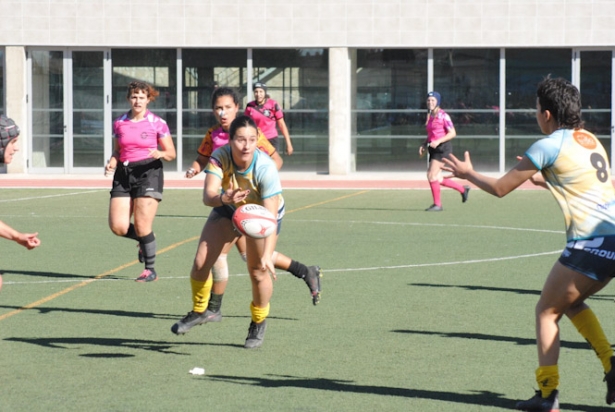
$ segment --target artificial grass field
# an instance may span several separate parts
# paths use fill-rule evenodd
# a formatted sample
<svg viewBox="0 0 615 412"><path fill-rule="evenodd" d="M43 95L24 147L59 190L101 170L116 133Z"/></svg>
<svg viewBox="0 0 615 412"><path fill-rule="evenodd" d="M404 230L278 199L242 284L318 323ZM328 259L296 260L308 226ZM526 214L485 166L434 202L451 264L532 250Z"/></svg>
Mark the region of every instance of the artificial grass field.
<svg viewBox="0 0 615 412"><path fill-rule="evenodd" d="M547 274L565 244L562 214L547 190L517 191L500 200L474 189L465 205L453 190L443 190L444 213L424 213L432 198L428 190L285 190L287 212L277 250L306 264L319 264L323 271L321 303L314 308L305 283L282 271L278 271L264 346L256 350L242 349L250 319L250 285L245 265L234 250L229 256L230 281L223 303L223 322L198 326L182 337L171 334L170 327L191 309L189 273L201 228L210 209L202 205L200 190L167 190L154 224L158 242L157 282L142 284L132 281L143 269L137 261L136 242L114 236L107 227L108 190L11 189L0 192L0 218L22 232L38 231L43 245L32 251L1 239L4 286L0 292L0 411L404 411L492 411L512 409L516 401L531 397L535 388L534 373L537 363L534 336L534 307ZM567 319L561 320L560 399L562 411L605 411L601 364ZM610 339L615 342L613 289L609 288L588 301L598 315ZM206 375L195 376L188 373L194 366L206 369Z"/></svg>

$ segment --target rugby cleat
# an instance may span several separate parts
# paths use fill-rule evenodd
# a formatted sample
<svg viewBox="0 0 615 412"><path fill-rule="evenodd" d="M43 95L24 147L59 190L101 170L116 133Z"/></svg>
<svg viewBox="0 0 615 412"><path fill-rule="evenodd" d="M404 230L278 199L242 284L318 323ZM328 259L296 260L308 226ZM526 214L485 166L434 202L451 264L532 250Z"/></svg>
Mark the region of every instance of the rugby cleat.
<svg viewBox="0 0 615 412"><path fill-rule="evenodd" d="M443 211L443 210L442 206L439 206L434 204L429 207L430 208L425 209L425 211L432 212L436 212Z"/></svg>
<svg viewBox="0 0 615 412"><path fill-rule="evenodd" d="M259 348L263 344L266 327L266 320L262 321L264 322L259 323L251 322L249 328L248 335L245 342L244 348L249 349Z"/></svg>
<svg viewBox="0 0 615 412"><path fill-rule="evenodd" d="M611 370L605 374L604 378L604 382L606 382L607 386L606 402L609 406L615 402L615 357L611 357L610 361L611 363Z"/></svg>
<svg viewBox="0 0 615 412"><path fill-rule="evenodd" d="M146 269L134 280L137 282L150 282L155 281L157 280L157 276L156 272L152 269Z"/></svg>
<svg viewBox="0 0 615 412"><path fill-rule="evenodd" d="M321 284L321 280L322 274L319 266L308 266L308 273L305 277L304 280L309 288L312 297L313 305L317 305L320 301Z"/></svg>
<svg viewBox="0 0 615 412"><path fill-rule="evenodd" d="M171 331L177 335L184 334L189 331L192 327L206 323L211 322L217 322L221 321L222 317L221 312L214 312L207 310L202 313L191 311L179 321L172 326Z"/></svg>
<svg viewBox="0 0 615 412"><path fill-rule="evenodd" d="M464 192L461 194L462 198L462 203L465 203L468 199L470 188L469 186L464 186Z"/></svg>
<svg viewBox="0 0 615 412"><path fill-rule="evenodd" d="M548 398L543 398L540 390L537 390L534 396L528 400L524 401L517 402L515 409L523 411L534 412L560 412L558 396L558 390L553 391Z"/></svg>

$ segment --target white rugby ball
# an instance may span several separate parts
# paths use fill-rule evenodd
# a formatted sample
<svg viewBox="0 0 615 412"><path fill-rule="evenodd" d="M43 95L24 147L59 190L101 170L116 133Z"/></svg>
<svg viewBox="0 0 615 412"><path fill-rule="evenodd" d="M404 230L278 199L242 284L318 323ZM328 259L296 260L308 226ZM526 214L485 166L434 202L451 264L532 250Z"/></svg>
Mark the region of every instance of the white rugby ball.
<svg viewBox="0 0 615 412"><path fill-rule="evenodd" d="M250 237L259 239L267 237L274 233L277 229L278 222L275 216L263 206L255 204L246 204L239 207L234 213L232 219L234 225L237 231L242 234Z"/></svg>

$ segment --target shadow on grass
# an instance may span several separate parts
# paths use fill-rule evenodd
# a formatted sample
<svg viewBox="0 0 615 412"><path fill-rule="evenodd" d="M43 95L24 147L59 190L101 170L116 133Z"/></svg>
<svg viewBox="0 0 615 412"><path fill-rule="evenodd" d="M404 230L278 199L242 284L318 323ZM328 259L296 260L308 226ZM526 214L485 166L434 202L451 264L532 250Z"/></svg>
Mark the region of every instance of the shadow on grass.
<svg viewBox="0 0 615 412"><path fill-rule="evenodd" d="M173 350L175 347L188 346L203 346L203 342L170 342L132 339L110 338L87 337L69 338L21 338L13 337L4 339L5 341L25 343L36 345L43 347L57 349L70 349L74 345L80 346L77 349L84 345L113 348L125 348L137 350L143 350L165 354L180 355L190 355ZM107 357L119 357L123 355L116 353L110 353ZM102 356L99 352L96 357ZM134 355L125 354L126 357ZM85 353L80 356L88 356Z"/></svg>
<svg viewBox="0 0 615 412"><path fill-rule="evenodd" d="M244 385L259 386L265 388L297 388L323 390L346 393L354 393L411 398L418 398L439 401L451 402L461 404L486 406L508 410L513 409L518 400L504 398L502 394L489 391L475 391L467 394L461 393L381 386L363 385L356 384L352 381L327 379L323 378L305 378L277 375L266 375L267 377L250 377L219 375L208 375L202 379L211 379L224 382ZM595 412L604 411L606 408L585 405L563 404L562 406L567 410L577 410L587 412Z"/></svg>
<svg viewBox="0 0 615 412"><path fill-rule="evenodd" d="M37 311L41 314L56 313L56 312L63 313L85 314L102 315L136 318L151 318L156 319L177 320L182 316L174 314L160 314L149 312L139 312L116 310L89 309L81 308L82 309L65 308L35 307L33 308L23 309L29 311ZM22 309L22 307L16 306L0 305L0 308L13 309L15 310Z"/></svg>
<svg viewBox="0 0 615 412"><path fill-rule="evenodd" d="M456 288L474 291L488 291L507 292L525 295L531 295L540 296L541 292L540 290L511 288L496 287L472 285L459 285L441 284L419 283L409 283L410 286L428 287L439 288ZM601 294L592 296L588 299L601 300L614 300L615 295L605 295Z"/></svg>
<svg viewBox="0 0 615 412"><path fill-rule="evenodd" d="M532 339L504 336L492 335L476 333L441 332L412 330L394 330L391 332L398 333L413 334L420 335L437 336L451 338L471 339L475 340L494 341L514 343L518 345L526 345L535 346L536 342L535 338L530 338ZM590 348L586 342L574 342L560 341L561 348L576 349L581 349L586 350Z"/></svg>
<svg viewBox="0 0 615 412"><path fill-rule="evenodd" d="M451 392L419 390L419 389L402 388L382 386L362 385L356 384L352 381L335 380L322 378L302 378L289 376L269 375L271 377L250 377L215 375L208 375L207 378L216 380L245 385L260 386L266 388L298 388L323 390L346 393L354 393L411 398L418 398L467 404L493 406L508 409L514 406L515 401L504 398L502 394L486 391L480 391L470 394L463 394Z"/></svg>
<svg viewBox="0 0 615 412"><path fill-rule="evenodd" d="M8 270L0 269L0 274L11 274L31 276L38 277L48 278L65 279L89 279L94 277L90 276L76 274L66 273L49 272L37 271L26 271Z"/></svg>

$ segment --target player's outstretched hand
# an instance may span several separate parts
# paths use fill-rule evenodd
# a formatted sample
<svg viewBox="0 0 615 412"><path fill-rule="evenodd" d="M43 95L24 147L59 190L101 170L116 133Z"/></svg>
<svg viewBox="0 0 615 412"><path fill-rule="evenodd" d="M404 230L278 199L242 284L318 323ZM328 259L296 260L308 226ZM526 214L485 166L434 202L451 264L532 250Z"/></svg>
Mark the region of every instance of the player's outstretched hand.
<svg viewBox="0 0 615 412"><path fill-rule="evenodd" d="M443 170L447 171L453 174L453 176L461 178L466 179L469 174L473 171L473 166L470 159L470 155L467 150L464 154L464 160L462 161L452 154L449 155L443 159L444 165Z"/></svg>
<svg viewBox="0 0 615 412"><path fill-rule="evenodd" d="M21 245L25 247L29 250L31 250L39 246L41 242L38 238L38 233L21 233L17 239L15 239L16 242Z"/></svg>

